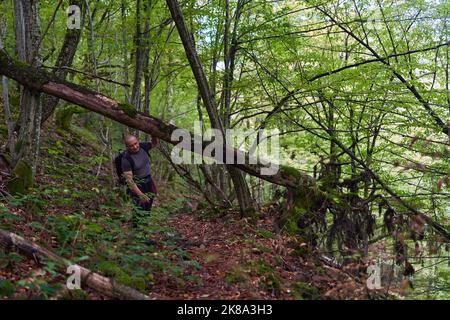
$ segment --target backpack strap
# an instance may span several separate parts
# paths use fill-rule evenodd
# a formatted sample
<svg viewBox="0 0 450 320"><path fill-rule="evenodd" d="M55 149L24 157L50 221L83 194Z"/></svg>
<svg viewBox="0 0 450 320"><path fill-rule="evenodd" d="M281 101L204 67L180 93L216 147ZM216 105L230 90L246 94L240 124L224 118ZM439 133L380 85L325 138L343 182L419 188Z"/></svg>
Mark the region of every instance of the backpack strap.
<svg viewBox="0 0 450 320"><path fill-rule="evenodd" d="M150 159L150 151L152 148L151 146L150 149L148 149L148 150L142 147L142 141L140 144L140 148L141 148L146 152ZM149 144L151 145L151 143Z"/></svg>
<svg viewBox="0 0 450 320"><path fill-rule="evenodd" d="M132 169L133 172L135 168L135 163L133 159L130 154L126 151L124 151L123 156L125 159L129 161ZM134 175L134 172L133 173Z"/></svg>

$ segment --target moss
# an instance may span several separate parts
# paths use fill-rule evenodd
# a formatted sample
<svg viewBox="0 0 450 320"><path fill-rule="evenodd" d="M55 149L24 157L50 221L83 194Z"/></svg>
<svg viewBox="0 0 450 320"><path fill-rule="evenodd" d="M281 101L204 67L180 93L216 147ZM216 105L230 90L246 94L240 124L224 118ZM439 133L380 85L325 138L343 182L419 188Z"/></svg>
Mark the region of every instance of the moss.
<svg viewBox="0 0 450 320"><path fill-rule="evenodd" d="M277 295L280 291L282 287L282 280L280 276L276 272L272 266L264 259L260 258L261 259L251 261L246 264L247 268L251 271L251 273L255 274L259 276L261 280L260 284L262 289L273 292Z"/></svg>
<svg viewBox="0 0 450 320"><path fill-rule="evenodd" d="M84 290L80 289L77 289L73 290L66 290L62 296L61 299L64 300L86 300L90 297L89 296Z"/></svg>
<svg viewBox="0 0 450 320"><path fill-rule="evenodd" d="M323 267L321 266L316 266L315 268L315 272L320 275L324 275L325 273L325 271Z"/></svg>
<svg viewBox="0 0 450 320"><path fill-rule="evenodd" d="M110 277L112 277L121 272L123 272L119 266L114 263L106 261L103 261L97 265L98 270L102 272L105 276Z"/></svg>
<svg viewBox="0 0 450 320"><path fill-rule="evenodd" d="M255 230L255 232L259 237L267 239L273 239L275 237L273 233L265 229L261 229L263 228Z"/></svg>
<svg viewBox="0 0 450 320"><path fill-rule="evenodd" d="M280 169L280 173L283 179L291 180L292 184L300 186L297 188L288 188L288 198L292 198L292 207L285 209L278 221L279 227L284 229L290 233L294 234L299 231L297 221L308 215L309 212L313 212L316 206L320 201L322 195L313 179L310 179L304 175L297 169L290 166L282 165Z"/></svg>
<svg viewBox="0 0 450 320"><path fill-rule="evenodd" d="M155 282L155 278L153 274L151 273L149 273L145 278L145 280L151 284L154 284Z"/></svg>
<svg viewBox="0 0 450 320"><path fill-rule="evenodd" d="M137 110L136 109L133 105L126 103L118 103L118 108L122 111L128 116L132 118L135 118L137 114Z"/></svg>
<svg viewBox="0 0 450 320"><path fill-rule="evenodd" d="M7 280L0 279L0 296L5 297L12 297L15 291L15 289L14 285L11 281Z"/></svg>
<svg viewBox="0 0 450 320"><path fill-rule="evenodd" d="M73 28L75 29L66 29L66 37L78 37L79 33L80 35L80 31L81 30Z"/></svg>
<svg viewBox="0 0 450 320"><path fill-rule="evenodd" d="M16 153L20 153L19 152L21 149L23 145L23 140L20 140L16 142L14 146L14 149Z"/></svg>
<svg viewBox="0 0 450 320"><path fill-rule="evenodd" d="M259 275L263 275L267 273L272 273L274 272L272 267L262 258L261 258L258 260L253 262L253 263L256 268L256 270Z"/></svg>
<svg viewBox="0 0 450 320"><path fill-rule="evenodd" d="M145 291L146 285L145 279L142 277L133 276L129 275L126 271L114 263L105 261L98 264L97 267L105 276L114 278L117 283L134 288L139 289L137 290Z"/></svg>
<svg viewBox="0 0 450 320"><path fill-rule="evenodd" d="M297 169L289 166L283 165L282 164L280 170L282 174L283 175L290 176L295 178L297 179L301 179L302 177L302 176L301 172Z"/></svg>
<svg viewBox="0 0 450 320"><path fill-rule="evenodd" d="M71 105L61 108L57 109L56 114L56 125L60 127L61 128L66 130L70 128L70 125L73 114L85 113L85 110L80 107Z"/></svg>
<svg viewBox="0 0 450 320"><path fill-rule="evenodd" d="M320 295L317 288L305 282L300 281L295 283L292 286L294 293L295 298L301 300L307 299L310 300L315 300L321 297L320 296Z"/></svg>
<svg viewBox="0 0 450 320"><path fill-rule="evenodd" d="M97 146L98 150L102 150L102 147L99 147L98 146L98 140L94 133L93 132L86 128L81 126L77 126L75 122L70 128L70 132L74 134L74 136L81 142L79 143L84 143L86 139L90 144L90 146L96 148Z"/></svg>
<svg viewBox="0 0 450 320"><path fill-rule="evenodd" d="M230 284L241 284L241 286L245 286L249 284L251 281L251 279L248 273L248 270L244 269L241 265L235 265L229 269L226 273L225 281Z"/></svg>
<svg viewBox="0 0 450 320"><path fill-rule="evenodd" d="M292 206L284 209L278 221L278 226L287 232L292 235L298 235L302 241L308 243L313 242L316 236L311 224L315 221L315 216L322 206L326 196L324 192L318 189L316 185L307 187L294 189L289 187L288 192L292 200Z"/></svg>
<svg viewBox="0 0 450 320"><path fill-rule="evenodd" d="M268 247L263 245L259 245L258 244L257 249L263 253L268 253L272 251L271 248ZM276 258L279 256L274 257Z"/></svg>
<svg viewBox="0 0 450 320"><path fill-rule="evenodd" d="M146 287L145 279L141 277L131 276L124 272L122 273L121 273L117 276L115 278L117 282L123 285L134 288L141 291L145 291Z"/></svg>
<svg viewBox="0 0 450 320"><path fill-rule="evenodd" d="M11 59L13 60L16 67L21 69L25 69L31 67L30 65L25 62L22 61L17 59Z"/></svg>
<svg viewBox="0 0 450 320"><path fill-rule="evenodd" d="M292 195L292 207L288 209L285 209L279 220L279 227L285 227L289 233L294 233L298 231L297 224L297 220L305 216L311 209L311 198L306 190L298 189L290 189L289 191Z"/></svg>
<svg viewBox="0 0 450 320"><path fill-rule="evenodd" d="M13 170L13 178L7 183L7 187L8 191L12 194L26 194L33 185L33 178L32 169L30 165L24 160L20 160L17 164Z"/></svg>
<svg viewBox="0 0 450 320"><path fill-rule="evenodd" d="M15 108L17 110L20 104L20 95L15 93L16 92L12 92L11 94L10 92L9 100L12 111L13 113Z"/></svg>
<svg viewBox="0 0 450 320"><path fill-rule="evenodd" d="M11 155L8 153L3 153L2 155L4 159L7 162L8 166L11 164L12 160Z"/></svg>
<svg viewBox="0 0 450 320"><path fill-rule="evenodd" d="M8 130L6 126L7 125L1 124L0 125L0 135L6 137L8 134Z"/></svg>

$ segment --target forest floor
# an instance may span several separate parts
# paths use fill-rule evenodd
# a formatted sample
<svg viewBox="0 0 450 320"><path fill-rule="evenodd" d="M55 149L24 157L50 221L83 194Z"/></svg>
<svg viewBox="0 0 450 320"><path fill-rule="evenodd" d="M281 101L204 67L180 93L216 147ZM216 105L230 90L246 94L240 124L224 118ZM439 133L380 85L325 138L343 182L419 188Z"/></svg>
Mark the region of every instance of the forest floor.
<svg viewBox="0 0 450 320"><path fill-rule="evenodd" d="M221 218L205 218L199 211L188 214L182 212L170 218L167 223L177 232L179 237L175 244L188 252L203 267L190 271L190 276L196 276L200 280L198 285L186 287L171 286L168 279L160 278L150 296L155 298L210 299L314 299L333 298L356 299L367 298L365 286L348 273L326 265L318 259L317 253L311 251L308 255L301 251L302 245L293 237L273 233L273 219L267 214L262 216L256 223L236 218L236 215L227 215Z"/></svg>
<svg viewBox="0 0 450 320"><path fill-rule="evenodd" d="M68 132L52 129L46 135L42 152L42 164L37 177L37 186L32 193L3 200L0 209L0 228L13 232L75 262L149 295L153 299L366 299L370 297L365 284L365 274L357 270L342 270L329 265L322 260L320 253L309 249L294 237L274 232L274 209L268 206L262 208L258 220L241 219L236 211L214 211L200 207L197 197L177 189L173 184L160 182L156 204L149 216L142 215L138 229L131 228L130 218L135 212L131 205L122 200L107 187L110 172L103 166L97 166L105 159L98 156L101 149L85 136L85 132ZM66 275L55 269L54 265L40 266L16 253L0 251L0 298L93 299L107 299L90 289L71 292L65 289ZM155 246L147 246L144 240L149 237L157 241Z"/></svg>

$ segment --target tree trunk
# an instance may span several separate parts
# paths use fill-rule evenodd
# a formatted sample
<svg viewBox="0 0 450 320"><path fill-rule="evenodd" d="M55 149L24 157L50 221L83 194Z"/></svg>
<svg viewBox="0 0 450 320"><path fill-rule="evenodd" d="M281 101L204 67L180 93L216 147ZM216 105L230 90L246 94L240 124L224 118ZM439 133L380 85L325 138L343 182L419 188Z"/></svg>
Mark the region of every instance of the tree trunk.
<svg viewBox="0 0 450 320"><path fill-rule="evenodd" d="M198 88L206 109L208 113L212 127L221 131L223 138L224 136L224 128L219 116L214 96L210 88L201 63L195 48L193 37L189 32L185 22L180 8L176 0L166 0L170 10L172 18L176 25L195 78L197 83ZM233 166L225 165L233 181L234 187L242 215L254 210L254 204L249 191L248 186L242 173L234 168Z"/></svg>
<svg viewBox="0 0 450 320"><path fill-rule="evenodd" d="M0 229L0 246L5 248L7 250L16 249L22 254L32 259L37 263L41 265L45 264L49 260L55 262L61 271L65 273L67 266L72 266L80 271L80 283L81 287L88 287L111 298L141 300L148 300L149 297L132 288L119 284L112 280L91 271L81 266L74 264L46 249L41 247L34 243L30 242L19 236L13 233Z"/></svg>
<svg viewBox="0 0 450 320"><path fill-rule="evenodd" d="M126 2L127 1L123 0L121 2L121 24L122 29L121 40L122 41L121 46L122 60L123 58L122 65L122 70L123 74L122 81L124 83L129 84L128 61L127 42L126 15ZM124 86L125 101L130 104L130 100L129 91L128 87Z"/></svg>
<svg viewBox="0 0 450 320"><path fill-rule="evenodd" d="M8 131L8 136L6 146L9 146L10 155L14 158L15 151L14 147L15 143L14 130L14 123L11 112L9 101L9 88L8 79L6 76L2 76L2 100L4 112L5 121ZM3 49L3 39L6 34L6 19L1 18L3 22L4 20L4 24L0 25L0 49Z"/></svg>
<svg viewBox="0 0 450 320"><path fill-rule="evenodd" d="M150 81L149 64L149 60L151 47L149 39L150 37L150 16L151 12L150 12L152 4L152 0L147 1L149 2L144 2L145 19L144 30L143 34L144 40L142 44L143 46L143 53L142 66L144 74L144 103L140 111L144 112L149 113L150 103Z"/></svg>
<svg viewBox="0 0 450 320"><path fill-rule="evenodd" d="M40 93L32 91L27 87L21 87L20 94L20 111L18 123L15 124L18 131L18 136L15 148L14 158L12 158L13 168L21 161L32 168L32 181L36 170L37 160L40 143L40 135L41 105ZM42 63L39 56L38 48L40 28L39 30L38 8L36 0L15 0L14 4L16 40L16 45L19 59L28 63L35 67L39 67Z"/></svg>
<svg viewBox="0 0 450 320"><path fill-rule="evenodd" d="M135 39L135 68L132 91L131 102L135 109L139 111L143 111L141 104L141 82L144 66L149 63L145 63L145 59L149 60L148 59L148 50L149 28L149 15L150 11L151 3L144 3L144 12L145 17L144 32L142 31L141 24L141 0L136 0L136 27L134 39ZM139 132L137 129L134 135L139 136Z"/></svg>
<svg viewBox="0 0 450 320"><path fill-rule="evenodd" d="M8 133L7 144L5 145L9 146L11 156L14 157L15 150L14 147L15 142L14 135L14 122L12 118L9 101L9 97L8 78L4 76L2 76L2 95L4 112L6 125L7 125Z"/></svg>

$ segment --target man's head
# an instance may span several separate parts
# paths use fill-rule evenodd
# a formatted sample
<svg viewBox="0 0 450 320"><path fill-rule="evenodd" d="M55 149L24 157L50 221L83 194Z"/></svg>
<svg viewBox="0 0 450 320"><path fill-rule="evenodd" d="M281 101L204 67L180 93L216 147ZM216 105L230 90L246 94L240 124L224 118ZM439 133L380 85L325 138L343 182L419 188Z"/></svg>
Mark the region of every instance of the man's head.
<svg viewBox="0 0 450 320"><path fill-rule="evenodd" d="M124 140L127 149L130 153L134 153L133 154L138 152L140 148L139 143L139 139L135 136L131 135L127 135Z"/></svg>

